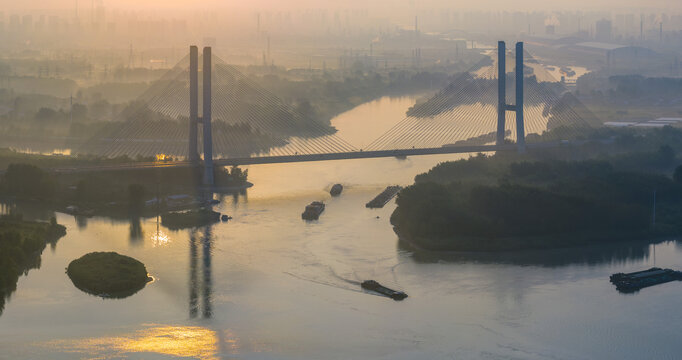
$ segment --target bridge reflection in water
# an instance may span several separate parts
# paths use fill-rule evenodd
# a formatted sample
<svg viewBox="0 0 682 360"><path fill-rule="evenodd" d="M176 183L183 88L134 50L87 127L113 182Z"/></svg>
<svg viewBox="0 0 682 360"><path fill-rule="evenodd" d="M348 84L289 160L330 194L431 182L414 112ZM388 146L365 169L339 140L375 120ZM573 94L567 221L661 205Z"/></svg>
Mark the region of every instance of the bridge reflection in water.
<svg viewBox="0 0 682 360"><path fill-rule="evenodd" d="M212 318L212 266L211 264L213 239L211 226L206 226L200 230L194 229L190 231L190 254L189 309L190 318L197 318L200 313L203 318ZM201 268L199 268L199 247L201 250Z"/></svg>

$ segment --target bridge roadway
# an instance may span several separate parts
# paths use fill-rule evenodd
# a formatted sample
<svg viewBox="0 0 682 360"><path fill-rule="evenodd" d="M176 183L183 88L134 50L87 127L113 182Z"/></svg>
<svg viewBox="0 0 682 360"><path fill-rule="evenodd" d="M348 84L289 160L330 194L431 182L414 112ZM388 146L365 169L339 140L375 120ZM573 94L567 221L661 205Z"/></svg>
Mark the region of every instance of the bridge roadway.
<svg viewBox="0 0 682 360"><path fill-rule="evenodd" d="M498 145L444 146L436 148L422 148L387 150L342 152L338 153L306 154L271 156L242 157L218 159L214 160L214 166L226 166L284 163L323 161L353 159L361 159L391 157L400 157L426 155L468 153L473 153L499 151L514 151L518 149L516 144ZM160 168L183 167L192 167L198 164L187 161L173 161L169 162L140 162L95 166L55 168L50 170L59 173L68 173L100 171L119 171ZM536 149L556 147L569 144L565 142L550 142L525 144L527 149Z"/></svg>

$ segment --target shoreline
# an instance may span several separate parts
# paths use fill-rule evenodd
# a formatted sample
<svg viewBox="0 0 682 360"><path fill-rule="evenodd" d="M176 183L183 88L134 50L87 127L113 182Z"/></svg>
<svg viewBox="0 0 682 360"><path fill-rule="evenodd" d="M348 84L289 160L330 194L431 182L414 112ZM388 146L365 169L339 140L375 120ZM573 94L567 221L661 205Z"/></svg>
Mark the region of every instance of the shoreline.
<svg viewBox="0 0 682 360"><path fill-rule="evenodd" d="M512 249L490 250L439 250L426 248L416 243L407 236L400 233L396 226L393 226L393 231L398 237L398 243L413 252L429 255L454 256L488 256L493 257L496 255L528 254L532 252L545 253L574 250L596 250L600 247L612 247L620 245L626 246L639 245L654 245L671 241L677 241L676 235L646 236L634 236L630 239L618 241L618 240L596 243L577 244L569 246L545 247L546 248L535 247Z"/></svg>

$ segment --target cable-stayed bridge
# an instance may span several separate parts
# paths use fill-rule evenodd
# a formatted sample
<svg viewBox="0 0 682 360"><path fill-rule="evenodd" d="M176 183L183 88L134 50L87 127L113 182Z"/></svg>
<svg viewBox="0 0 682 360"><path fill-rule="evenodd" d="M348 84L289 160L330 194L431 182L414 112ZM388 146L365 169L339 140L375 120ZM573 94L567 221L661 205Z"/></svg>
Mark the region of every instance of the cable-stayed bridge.
<svg viewBox="0 0 682 360"><path fill-rule="evenodd" d="M427 100L415 104L402 120L365 147L358 148L339 136L333 127L314 118L309 109L287 103L262 87L254 80L212 54L209 47L200 55L196 47L190 47L190 54L147 90L132 107L123 112L115 126L106 127L98 134L77 148L74 152L109 157L165 154L183 160L163 163L152 162L98 167L98 169L114 169L200 165L203 161L206 182L211 183L213 166L348 159L514 150L522 152L528 148L554 146L567 137L583 130L602 125L559 82L555 81L538 61L523 50L523 44L518 42L512 53L507 51L504 42L499 42L497 51L486 56L470 70L459 75L446 87ZM506 57L511 54L517 59L514 64L507 63ZM509 100L509 94L514 94L513 106Z"/></svg>

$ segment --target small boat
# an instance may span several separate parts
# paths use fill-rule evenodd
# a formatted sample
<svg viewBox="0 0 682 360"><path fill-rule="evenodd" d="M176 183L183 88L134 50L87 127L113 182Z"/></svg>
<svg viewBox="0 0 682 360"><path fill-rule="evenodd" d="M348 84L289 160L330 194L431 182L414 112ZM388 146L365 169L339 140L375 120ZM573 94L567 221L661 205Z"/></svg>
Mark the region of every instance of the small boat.
<svg viewBox="0 0 682 360"><path fill-rule="evenodd" d="M310 204L306 206L305 210L301 215L303 219L308 220L317 220L322 212L323 212L325 208L325 204L321 202L317 201L315 201Z"/></svg>
<svg viewBox="0 0 682 360"><path fill-rule="evenodd" d="M92 209L84 209L74 205L70 205L65 208L64 212L71 215L77 216L81 216L90 217L94 215L95 211Z"/></svg>
<svg viewBox="0 0 682 360"><path fill-rule="evenodd" d="M361 287L364 289L376 292L383 295L391 298L394 300L399 301L407 298L407 294L403 292L390 289L380 284L374 280L366 280L361 283Z"/></svg>
<svg viewBox="0 0 682 360"><path fill-rule="evenodd" d="M329 193L333 196L339 196L341 193L343 189L343 186L340 184L334 184L331 189Z"/></svg>

